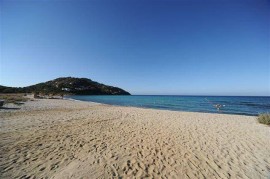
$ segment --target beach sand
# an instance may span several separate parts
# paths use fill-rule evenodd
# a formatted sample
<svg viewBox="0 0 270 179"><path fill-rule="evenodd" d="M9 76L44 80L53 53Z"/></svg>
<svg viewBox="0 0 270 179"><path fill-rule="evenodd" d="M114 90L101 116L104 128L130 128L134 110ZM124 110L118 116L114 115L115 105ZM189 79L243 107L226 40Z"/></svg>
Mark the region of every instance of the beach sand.
<svg viewBox="0 0 270 179"><path fill-rule="evenodd" d="M27 102L18 110L6 109L0 109L0 178L138 178L258 178L268 178L270 174L270 127L258 123L255 117L249 116L183 112L115 106L67 100L41 99Z"/></svg>

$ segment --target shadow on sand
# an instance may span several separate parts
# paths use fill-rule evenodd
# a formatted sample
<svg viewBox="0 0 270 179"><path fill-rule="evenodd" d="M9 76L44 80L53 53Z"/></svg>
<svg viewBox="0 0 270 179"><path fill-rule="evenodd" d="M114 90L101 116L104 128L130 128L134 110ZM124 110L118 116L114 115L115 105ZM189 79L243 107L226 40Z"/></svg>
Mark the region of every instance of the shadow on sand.
<svg viewBox="0 0 270 179"><path fill-rule="evenodd" d="M8 107L0 107L0 109L9 110L17 110L21 108Z"/></svg>

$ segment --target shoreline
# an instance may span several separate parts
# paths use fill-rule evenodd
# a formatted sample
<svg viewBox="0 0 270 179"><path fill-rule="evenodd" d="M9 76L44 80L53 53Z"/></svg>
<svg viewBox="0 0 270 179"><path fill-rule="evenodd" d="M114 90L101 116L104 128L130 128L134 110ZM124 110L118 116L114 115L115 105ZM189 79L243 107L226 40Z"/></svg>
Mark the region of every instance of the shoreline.
<svg viewBox="0 0 270 179"><path fill-rule="evenodd" d="M33 101L28 101L18 110L0 110L1 133L0 146L2 159L0 163L1 178L31 177L68 178L77 178L84 177L89 178L132 177L202 178L238 178L266 178L270 176L270 155L269 136L270 128L257 122L255 116L225 114L175 111L144 108L119 106L81 101L54 99L40 99Z"/></svg>

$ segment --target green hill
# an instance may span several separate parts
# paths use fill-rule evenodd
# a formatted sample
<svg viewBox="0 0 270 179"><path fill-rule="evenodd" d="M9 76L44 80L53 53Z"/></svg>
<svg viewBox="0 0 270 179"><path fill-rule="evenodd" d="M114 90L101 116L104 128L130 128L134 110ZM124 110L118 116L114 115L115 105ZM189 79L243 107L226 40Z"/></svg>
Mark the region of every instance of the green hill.
<svg viewBox="0 0 270 179"><path fill-rule="evenodd" d="M0 93L33 93L54 94L70 94L91 95L131 95L128 92L120 88L106 85L90 80L92 79L83 78L65 77L61 77L63 78L58 78L53 80L42 83L20 88L12 87L0 86Z"/></svg>

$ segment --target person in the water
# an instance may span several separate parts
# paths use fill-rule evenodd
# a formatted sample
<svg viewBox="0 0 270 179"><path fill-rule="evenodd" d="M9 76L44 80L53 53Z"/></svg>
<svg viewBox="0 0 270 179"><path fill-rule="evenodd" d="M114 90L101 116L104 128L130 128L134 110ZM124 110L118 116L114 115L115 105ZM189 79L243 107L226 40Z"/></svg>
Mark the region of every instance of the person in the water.
<svg viewBox="0 0 270 179"><path fill-rule="evenodd" d="M217 104L215 104L207 99L207 98L204 99L214 106L217 110L217 111L221 111L219 110L223 107L225 107L225 105Z"/></svg>
<svg viewBox="0 0 270 179"><path fill-rule="evenodd" d="M224 107L226 105L216 104L213 106L216 107L219 112L220 108Z"/></svg>

